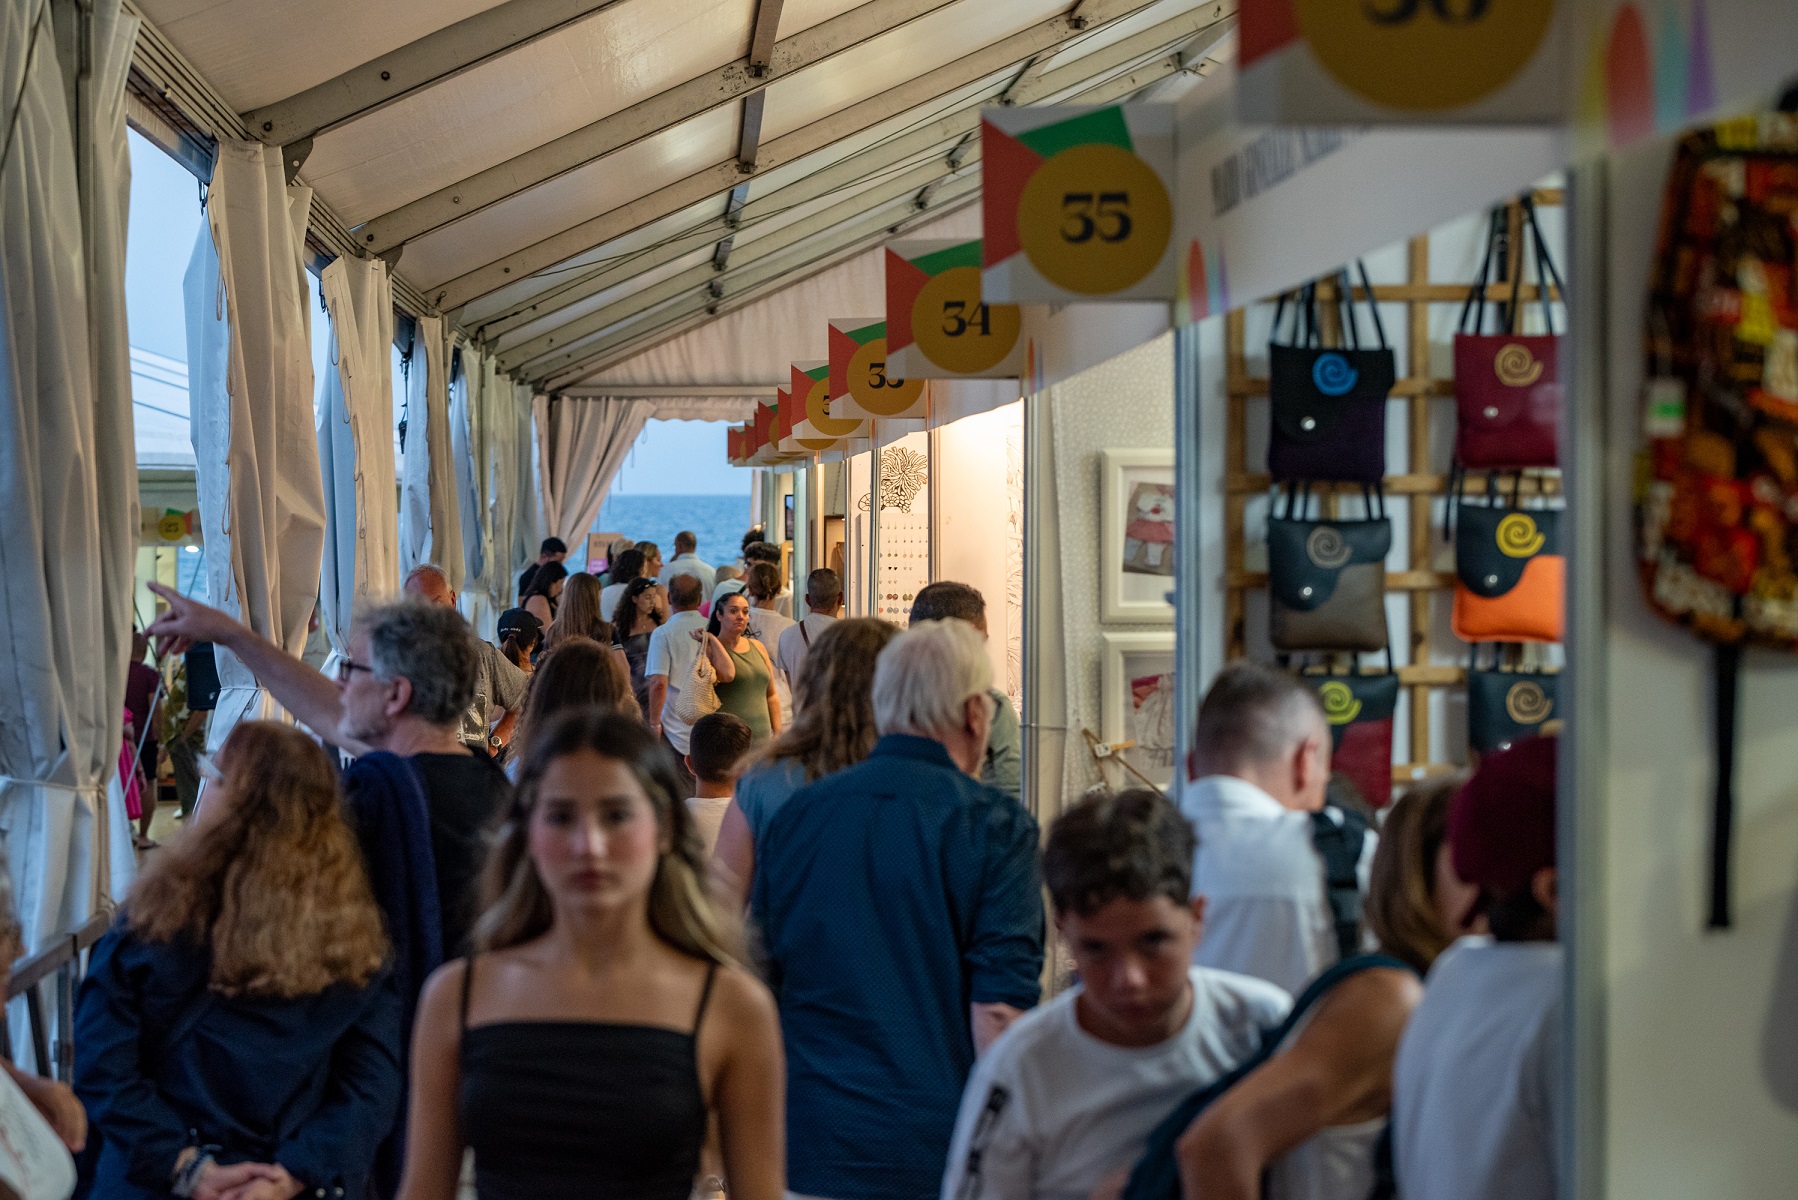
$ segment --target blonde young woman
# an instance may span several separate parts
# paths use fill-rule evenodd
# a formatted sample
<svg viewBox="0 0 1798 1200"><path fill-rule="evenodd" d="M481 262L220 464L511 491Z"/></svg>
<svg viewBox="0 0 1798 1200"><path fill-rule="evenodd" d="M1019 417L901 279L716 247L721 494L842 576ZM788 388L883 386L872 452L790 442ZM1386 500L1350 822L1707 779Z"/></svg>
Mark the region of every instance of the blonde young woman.
<svg viewBox="0 0 1798 1200"><path fill-rule="evenodd" d="M644 725L616 715L589 710L566 713L531 739L515 800L497 837L485 884L492 902L477 927L477 954L439 969L424 989L414 1044L409 1137L401 1200L455 1200L464 1149L473 1147L480 1200L629 1196L634 1200L687 1200L698 1176L709 1123L716 1125L731 1200L781 1200L784 1184L784 1068L775 1006L765 987L743 967L738 931L708 893L703 849L667 753Z"/></svg>
<svg viewBox="0 0 1798 1200"><path fill-rule="evenodd" d="M217 758L220 781L178 840L149 862L113 928L97 945L78 999L74 1035L76 1090L102 1143L93 1194L110 1200L192 1195L240 1200L285 1200L298 1194L364 1196L377 1149L398 1114L401 1001L384 968L388 944L355 837L345 820L334 766L316 743L292 727L254 721L235 728Z"/></svg>

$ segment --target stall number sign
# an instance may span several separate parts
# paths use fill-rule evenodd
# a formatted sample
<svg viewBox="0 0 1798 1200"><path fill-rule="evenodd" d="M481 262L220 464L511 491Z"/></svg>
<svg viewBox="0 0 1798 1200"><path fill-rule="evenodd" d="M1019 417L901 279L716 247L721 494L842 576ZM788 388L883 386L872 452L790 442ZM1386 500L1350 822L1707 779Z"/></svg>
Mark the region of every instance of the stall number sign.
<svg viewBox="0 0 1798 1200"><path fill-rule="evenodd" d="M890 420L925 419L926 407L922 378L909 378L889 369L887 358L887 323L880 319L840 319L829 322L829 388L832 414L839 418Z"/></svg>
<svg viewBox="0 0 1798 1200"><path fill-rule="evenodd" d="M982 122L984 298L988 301L1031 302L1089 299L1173 299L1176 289L1174 255L1170 252L1173 214L1169 183L1175 173L1172 106L1146 104L1083 108L1077 106L993 110Z"/></svg>
<svg viewBox="0 0 1798 1200"><path fill-rule="evenodd" d="M887 340L889 366L909 378L1008 378L1021 376L1024 363L1021 313L1016 305L988 303L983 296L980 240L935 239L892 244L886 254Z"/></svg>
<svg viewBox="0 0 1798 1200"><path fill-rule="evenodd" d="M866 424L861 419L833 417L830 412L829 395L829 362L792 363L791 394L802 406L799 423L794 429L800 445L808 451L819 452L842 448L844 439L867 437Z"/></svg>
<svg viewBox="0 0 1798 1200"><path fill-rule="evenodd" d="M1425 119L1445 119L1479 104L1482 119L1536 122L1561 118L1565 105L1565 76L1555 28L1569 0L1271 0L1244 7L1241 19L1241 116L1246 120L1353 119L1385 112ZM1375 106L1363 112L1354 102Z"/></svg>

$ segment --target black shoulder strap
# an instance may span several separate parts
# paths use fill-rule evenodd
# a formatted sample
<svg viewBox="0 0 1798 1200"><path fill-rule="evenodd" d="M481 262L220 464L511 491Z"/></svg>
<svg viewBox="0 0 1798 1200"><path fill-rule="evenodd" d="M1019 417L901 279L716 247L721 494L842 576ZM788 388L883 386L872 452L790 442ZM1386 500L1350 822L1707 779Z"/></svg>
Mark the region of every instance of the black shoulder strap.
<svg viewBox="0 0 1798 1200"><path fill-rule="evenodd" d="M467 1032L469 1007L475 958L472 954L464 959L463 979L460 998L459 1021L459 1027L462 1032Z"/></svg>
<svg viewBox="0 0 1798 1200"><path fill-rule="evenodd" d="M1323 862L1326 897L1331 913L1340 957L1346 959L1355 955L1360 948L1363 903L1358 870L1364 847L1367 823L1359 814L1334 806L1312 814L1312 841Z"/></svg>
<svg viewBox="0 0 1798 1200"><path fill-rule="evenodd" d="M1275 1028L1264 1031L1259 1048L1235 1068L1187 1097L1151 1132L1142 1158L1136 1163L1120 1200L1180 1200L1181 1190L1174 1146L1194 1120L1234 1085L1268 1060L1321 1000L1341 982L1364 971L1377 968L1414 970L1402 961L1382 953L1350 956L1328 968L1312 981L1294 1003L1285 1020Z"/></svg>

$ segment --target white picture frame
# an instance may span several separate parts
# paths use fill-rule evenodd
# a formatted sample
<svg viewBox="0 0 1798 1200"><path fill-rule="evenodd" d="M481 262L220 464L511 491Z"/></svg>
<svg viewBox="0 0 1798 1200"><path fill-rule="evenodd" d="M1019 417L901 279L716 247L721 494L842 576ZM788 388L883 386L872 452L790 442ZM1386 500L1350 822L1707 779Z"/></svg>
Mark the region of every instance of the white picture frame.
<svg viewBox="0 0 1798 1200"><path fill-rule="evenodd" d="M1172 509L1175 461L1173 448L1113 449L1101 451L1100 509L1101 531L1101 618L1104 623L1172 625L1175 613L1166 596L1174 589ZM1162 523L1154 519L1165 510L1167 529L1146 540L1130 534Z"/></svg>
<svg viewBox="0 0 1798 1200"><path fill-rule="evenodd" d="M1174 702L1173 679L1175 668L1176 636L1172 629L1152 632L1103 632L1104 648L1101 667L1101 739L1109 744L1136 741L1138 746L1122 755L1164 790L1172 787L1177 775L1174 762L1177 712ZM1153 677L1159 681L1139 698L1135 684ZM1141 783L1133 777L1114 781L1120 786L1133 786Z"/></svg>

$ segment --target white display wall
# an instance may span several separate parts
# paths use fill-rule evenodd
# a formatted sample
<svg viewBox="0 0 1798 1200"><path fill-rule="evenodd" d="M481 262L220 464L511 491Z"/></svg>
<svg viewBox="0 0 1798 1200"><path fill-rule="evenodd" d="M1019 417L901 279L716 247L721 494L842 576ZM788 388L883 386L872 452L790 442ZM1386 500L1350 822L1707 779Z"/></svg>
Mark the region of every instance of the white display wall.
<svg viewBox="0 0 1798 1200"><path fill-rule="evenodd" d="M936 431L932 481L935 534L935 579L965 582L980 591L987 601L988 647L996 686L1005 692L1022 712L1023 498L1023 401L1017 401L998 409L959 420Z"/></svg>

